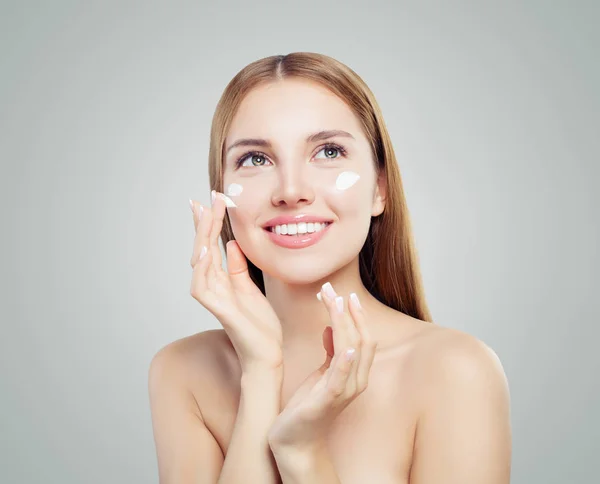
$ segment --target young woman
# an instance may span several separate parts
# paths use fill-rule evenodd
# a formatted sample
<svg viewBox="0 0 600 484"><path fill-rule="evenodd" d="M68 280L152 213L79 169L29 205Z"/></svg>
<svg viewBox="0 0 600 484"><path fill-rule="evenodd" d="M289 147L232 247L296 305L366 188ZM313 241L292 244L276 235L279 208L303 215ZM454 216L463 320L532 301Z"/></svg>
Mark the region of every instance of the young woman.
<svg viewBox="0 0 600 484"><path fill-rule="evenodd" d="M202 332L167 345L154 356L149 373L150 400L161 484L212 483L319 483L504 484L510 481L511 439L508 384L496 353L473 336L433 324L426 304L399 169L381 113L373 94L357 74L333 58L309 52L264 58L245 67L226 87L213 118L209 158L212 205L191 202L196 233L192 258L191 295L216 316L224 329ZM226 270L222 266L219 236L227 250Z"/></svg>

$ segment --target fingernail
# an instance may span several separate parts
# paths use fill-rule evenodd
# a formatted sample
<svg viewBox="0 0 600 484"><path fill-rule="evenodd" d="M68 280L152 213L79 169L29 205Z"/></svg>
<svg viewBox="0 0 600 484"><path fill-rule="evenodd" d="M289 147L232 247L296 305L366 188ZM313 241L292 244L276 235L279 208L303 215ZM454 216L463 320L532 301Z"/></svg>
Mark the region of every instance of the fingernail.
<svg viewBox="0 0 600 484"><path fill-rule="evenodd" d="M356 306L360 309L362 309L362 307L360 303L357 295L355 294L357 293L352 293L351 292L350 297Z"/></svg>
<svg viewBox="0 0 600 484"><path fill-rule="evenodd" d="M338 312L343 312L344 306L343 301L343 297L339 296L335 298L335 302L336 306Z"/></svg>
<svg viewBox="0 0 600 484"><path fill-rule="evenodd" d="M221 194L221 198L225 201L226 205L226 207L231 207L229 208L237 207L237 206L230 198L223 194Z"/></svg>
<svg viewBox="0 0 600 484"><path fill-rule="evenodd" d="M322 287L322 288L329 298L332 299L336 297L337 295L332 286L329 282L326 282Z"/></svg>
<svg viewBox="0 0 600 484"><path fill-rule="evenodd" d="M190 198L189 200L189 204L192 211L193 213L194 211L194 205L192 200Z"/></svg>
<svg viewBox="0 0 600 484"><path fill-rule="evenodd" d="M316 295L317 299L320 301L322 301L321 291L320 293L319 291Z"/></svg>
<svg viewBox="0 0 600 484"><path fill-rule="evenodd" d="M211 192L211 201L213 205L216 199L216 192L217 191L213 190Z"/></svg>
<svg viewBox="0 0 600 484"><path fill-rule="evenodd" d="M199 259L201 259L205 256L207 252L207 248L206 246L202 246L201 251L199 257Z"/></svg>
<svg viewBox="0 0 600 484"><path fill-rule="evenodd" d="M355 357L355 349L353 348L348 348L345 353L345 357L347 361L353 361Z"/></svg>

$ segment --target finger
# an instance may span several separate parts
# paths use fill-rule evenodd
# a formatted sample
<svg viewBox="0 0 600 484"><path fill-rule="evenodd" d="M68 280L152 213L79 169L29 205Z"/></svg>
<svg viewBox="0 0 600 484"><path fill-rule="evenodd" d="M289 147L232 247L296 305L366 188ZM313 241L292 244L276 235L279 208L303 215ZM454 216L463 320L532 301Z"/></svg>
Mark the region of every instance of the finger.
<svg viewBox="0 0 600 484"><path fill-rule="evenodd" d="M200 204L194 201L190 200L190 204L192 209L192 214L194 229L194 237L192 255L190 259L190 264L192 268L193 268L198 258L199 251L201 247L201 237L199 233L199 227L201 223L203 208Z"/></svg>
<svg viewBox="0 0 600 484"><path fill-rule="evenodd" d="M213 218L213 225L210 234L210 245L213 252L213 260L215 271L223 271L221 251L219 245L219 240L221 233L225 211L225 203L220 193L213 190L211 195L213 200L212 208Z"/></svg>
<svg viewBox="0 0 600 484"><path fill-rule="evenodd" d="M349 347L353 347L359 351L360 349L360 336L349 313L345 311L343 298L337 295L330 283L325 283L321 289L322 299L328 310L332 321L334 345L334 349L336 353L344 350Z"/></svg>
<svg viewBox="0 0 600 484"><path fill-rule="evenodd" d="M190 263L193 268L196 263L202 247L205 246L210 250L209 241L209 237L212 224L212 215L210 210L201 206L200 204L195 204L197 215L194 216L196 234L195 232L193 251Z"/></svg>
<svg viewBox="0 0 600 484"><path fill-rule="evenodd" d="M360 335L349 312L345 310L344 300L340 295L335 298L336 311L340 314L341 323L340 325L346 336L347 345L342 347L342 354L339 355L340 358L347 357L349 353L353 356L350 362L350 374L347 379L346 388L349 394L354 394L357 389L357 370L361 357L361 346Z"/></svg>
<svg viewBox="0 0 600 484"><path fill-rule="evenodd" d="M206 298L207 293L210 287L209 282L209 271L212 264L212 255L206 246L202 246L199 253L197 262L194 264L190 292L193 297L204 305L208 302Z"/></svg>
<svg viewBox="0 0 600 484"><path fill-rule="evenodd" d="M361 338L361 353L356 375L357 381L357 388L361 393L367 387L369 374L376 352L377 344L372 338L366 320L365 314L355 293L350 293L349 311L354 321Z"/></svg>
<svg viewBox="0 0 600 484"><path fill-rule="evenodd" d="M329 371L330 373L327 382L327 394L331 399L336 400L345 395L354 393L353 391L349 391L349 386L352 386L353 365L356 360L356 351L352 352L343 351L337 354L333 361Z"/></svg>
<svg viewBox="0 0 600 484"><path fill-rule="evenodd" d="M326 355L325 360L321 366L319 367L317 371L322 375L323 379L321 383L323 387L325 386L327 381L329 377L328 371L331 369L331 364L333 360L333 353L326 352Z"/></svg>
<svg viewBox="0 0 600 484"><path fill-rule="evenodd" d="M232 286L237 290L246 293L253 292L257 289L256 285L251 278L249 273L247 260L239 245L236 240L231 240L226 244L227 262L227 271L229 275Z"/></svg>
<svg viewBox="0 0 600 484"><path fill-rule="evenodd" d="M197 202L191 199L189 201L192 214L194 229L197 230L199 222L203 210L203 206Z"/></svg>
<svg viewBox="0 0 600 484"><path fill-rule="evenodd" d="M325 306L329 314L331 322L334 353L340 352L343 348L347 346L347 339L345 334L342 330L341 323L341 319L336 307L335 299L337 295L331 284L327 281L322 287L320 292L321 300Z"/></svg>
<svg viewBox="0 0 600 484"><path fill-rule="evenodd" d="M361 358L361 341L360 334L355 326L352 316L345 311L343 298L334 294L336 294L330 283L323 284L321 300L325 303L330 315L332 321L335 355L339 358L340 354L351 348L355 350L355 357L351 364L350 370L351 374L348 381L347 390L349 394L354 394L358 388L358 377L357 372ZM332 296L335 296L332 301Z"/></svg>

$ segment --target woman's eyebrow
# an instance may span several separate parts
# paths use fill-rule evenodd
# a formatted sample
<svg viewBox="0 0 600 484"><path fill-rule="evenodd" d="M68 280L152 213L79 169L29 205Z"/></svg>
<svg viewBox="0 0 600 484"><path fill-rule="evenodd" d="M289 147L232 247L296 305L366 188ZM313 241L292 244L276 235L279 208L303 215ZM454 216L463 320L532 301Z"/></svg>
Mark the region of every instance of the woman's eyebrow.
<svg viewBox="0 0 600 484"><path fill-rule="evenodd" d="M309 135L306 139L307 143L323 140L338 136L341 137L347 137L355 139L353 135L343 130L323 130ZM252 146L271 147L272 145L268 140L256 138L257 139L249 138L244 139L240 139L236 141L227 148L226 153L227 154L234 148L240 146Z"/></svg>

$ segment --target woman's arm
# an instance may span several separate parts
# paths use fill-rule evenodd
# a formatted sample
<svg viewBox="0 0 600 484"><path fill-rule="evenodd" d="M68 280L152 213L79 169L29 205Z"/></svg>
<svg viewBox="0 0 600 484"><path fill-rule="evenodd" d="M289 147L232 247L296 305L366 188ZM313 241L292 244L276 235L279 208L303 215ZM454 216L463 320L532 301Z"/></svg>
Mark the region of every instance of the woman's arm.
<svg viewBox="0 0 600 484"><path fill-rule="evenodd" d="M280 477L266 437L269 428L279 412L282 374L271 370L255 371L243 375L241 381L241 392L239 409L225 459L218 443L206 425L195 398L189 387L189 379L198 377L196 363L191 367L181 344L172 343L157 353L153 359L149 371L149 393L153 428L159 472L159 483L164 484L233 484L253 482L269 484L280 484ZM210 368L210 350L203 354L208 358L203 367ZM204 344L215 344L214 340L205 340ZM205 332L207 338L211 332Z"/></svg>
<svg viewBox="0 0 600 484"><path fill-rule="evenodd" d="M282 380L282 371L268 370L252 370L241 376L241 392L239 408L226 457L218 482L220 484L243 484L251 482L270 484L277 484L281 482L275 461L267 439L268 432L279 412Z"/></svg>
<svg viewBox="0 0 600 484"><path fill-rule="evenodd" d="M499 359L493 351L483 343L470 335L455 331L447 331L428 351L427 376L427 387L423 411L417 424L413 462L410 475L410 484L506 484L510 483L511 453L510 399L506 377Z"/></svg>
<svg viewBox="0 0 600 484"><path fill-rule="evenodd" d="M159 479L160 484L216 484L223 462L223 454L216 440L205 424L196 400L189 387L189 360L181 350L179 341L162 348L153 358L149 369L148 384L152 423L157 458Z"/></svg>

